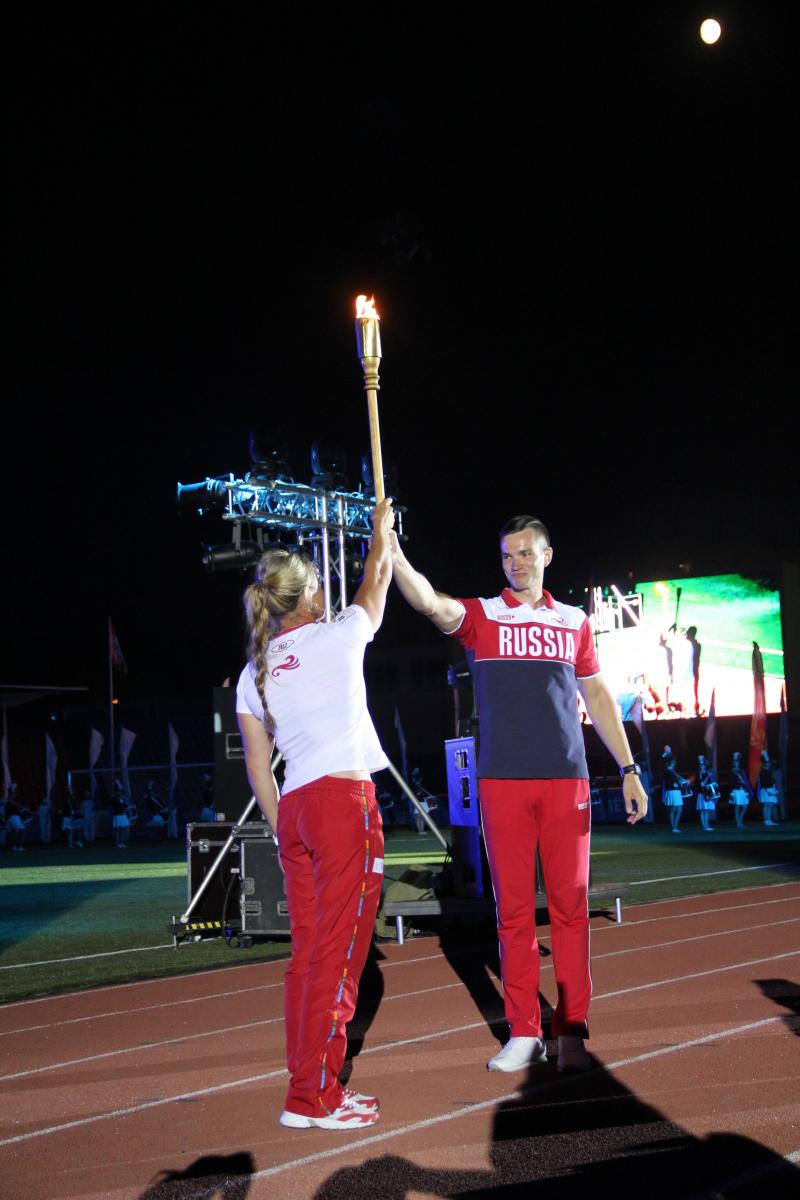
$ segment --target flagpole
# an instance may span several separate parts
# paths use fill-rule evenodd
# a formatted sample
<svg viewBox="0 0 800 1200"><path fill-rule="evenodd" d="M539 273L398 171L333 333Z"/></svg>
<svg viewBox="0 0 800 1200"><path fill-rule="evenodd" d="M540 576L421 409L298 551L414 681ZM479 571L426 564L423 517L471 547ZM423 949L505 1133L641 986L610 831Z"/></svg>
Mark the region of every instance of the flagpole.
<svg viewBox="0 0 800 1200"><path fill-rule="evenodd" d="M113 798L114 776L115 771L114 730L113 685L112 640L112 623L109 615L108 619L107 642L109 693L109 715L110 745L111 794Z"/></svg>

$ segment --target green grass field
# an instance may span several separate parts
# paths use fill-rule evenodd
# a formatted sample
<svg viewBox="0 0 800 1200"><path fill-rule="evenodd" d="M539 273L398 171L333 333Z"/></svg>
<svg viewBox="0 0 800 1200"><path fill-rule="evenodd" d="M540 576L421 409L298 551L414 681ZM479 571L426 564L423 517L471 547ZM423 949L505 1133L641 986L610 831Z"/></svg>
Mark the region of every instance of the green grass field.
<svg viewBox="0 0 800 1200"><path fill-rule="evenodd" d="M288 955L289 940L258 942L245 952L215 940L174 948L166 925L186 908L186 860L179 848L133 844L123 861L112 846L68 852L64 849L28 850L23 856L4 851L0 865L0 1001L7 1002L48 994L250 963ZM800 823L789 822L772 831L754 823L741 833L725 824L709 835L690 825L678 839L662 826L599 826L593 832L592 883L628 883L627 904L783 882L798 877ZM398 877L407 866L436 868L442 861L442 850L431 834L388 833L385 870L389 880Z"/></svg>

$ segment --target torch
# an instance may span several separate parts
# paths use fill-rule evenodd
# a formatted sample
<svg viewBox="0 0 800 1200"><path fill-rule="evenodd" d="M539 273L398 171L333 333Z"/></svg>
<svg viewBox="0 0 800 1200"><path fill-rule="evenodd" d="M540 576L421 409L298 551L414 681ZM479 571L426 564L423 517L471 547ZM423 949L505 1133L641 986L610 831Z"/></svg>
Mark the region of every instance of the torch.
<svg viewBox="0 0 800 1200"><path fill-rule="evenodd" d="M377 394L379 387L379 367L381 358L380 321L374 305L374 298L368 300L364 294L356 297L356 335L357 351L362 367L364 378L364 386L367 394L374 488L376 503L384 500L384 483L380 436Z"/></svg>

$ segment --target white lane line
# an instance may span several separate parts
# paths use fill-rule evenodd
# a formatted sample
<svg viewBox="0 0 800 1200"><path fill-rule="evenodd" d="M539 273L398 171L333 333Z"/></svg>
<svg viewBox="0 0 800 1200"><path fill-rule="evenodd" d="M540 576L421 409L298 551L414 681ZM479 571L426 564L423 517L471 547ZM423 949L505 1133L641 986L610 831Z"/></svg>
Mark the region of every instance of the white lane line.
<svg viewBox="0 0 800 1200"><path fill-rule="evenodd" d="M380 964L383 969L396 966L403 966L417 963L424 962L443 957L443 953L440 951L434 954L410 959L384 960Z"/></svg>
<svg viewBox="0 0 800 1200"><path fill-rule="evenodd" d="M286 1067L242 1078L190 1092L169 1096L63 1123L1 1140L0 1147L13 1144L118 1117L132 1115L167 1104L182 1102L249 1084L288 1075ZM462 1032L486 1027L486 1022L482 1020L469 1024L374 1046L363 1050L362 1054L375 1053L417 1043L430 1041Z"/></svg>
<svg viewBox="0 0 800 1200"><path fill-rule="evenodd" d="M678 881L763 870L790 868L794 870L800 870L800 864L795 861L791 862L768 864L737 868L714 870L716 871L701 872L669 877L661 877L647 880L631 881L628 885L629 887L642 886L655 883Z"/></svg>
<svg viewBox="0 0 800 1200"><path fill-rule="evenodd" d="M186 1100L286 1074L286 1068L248 1077L193 1092L171 1096L67 1122L1 1140L0 1147L117 1117L129 1115L162 1105ZM702 976L720 973L734 969L778 960L800 954L799 950L779 955L686 976L677 977L618 991L598 995L593 999L598 1000L609 998ZM393 1041L367 1048L362 1053L375 1053L386 1050L391 1051L403 1046L435 1040L458 1033L486 1027L486 1022L482 1020L464 1025L400 1040ZM404 1128L408 1131L426 1127L439 1121L453 1119L457 1116L502 1102L510 1097L502 1098L468 1107L455 1113ZM671 1052L693 1043L684 1043L677 1047L665 1047L636 1058L608 1064L607 1069ZM784 1020L784 1014L755 1023L755 1025ZM381 1140L393 1133L374 1138L365 1140ZM724 1032L713 1036L719 1038L729 1035ZM350 1146L361 1144L360 1142L350 1142ZM712 1040L710 1036L704 1040ZM287 1169L283 1165L280 1170Z"/></svg>
<svg viewBox="0 0 800 1200"><path fill-rule="evenodd" d="M623 923L625 927L630 928L653 923L668 921L683 920L698 916L711 915L780 904L792 904L800 902L800 895L742 904L696 910L685 913L676 913L637 920L626 919ZM621 927L615 923L592 927L592 937L610 930L614 931ZM644 906L635 906L639 908Z"/></svg>
<svg viewBox="0 0 800 1200"><path fill-rule="evenodd" d="M179 1037L144 1043L110 1051L97 1053L93 1055L55 1063L6 1075L0 1077L0 1082L5 1082L46 1072L89 1063L94 1063L105 1059L152 1049L160 1049L164 1047L231 1033L262 1026L282 1022L282 1016L258 1021Z"/></svg>
<svg viewBox="0 0 800 1200"><path fill-rule="evenodd" d="M140 1104L74 1120L1 1140L0 1147L20 1143L36 1137L57 1133L109 1119L131 1115L167 1104L182 1102L206 1096L250 1083L260 1082L287 1073L285 1069L264 1073L185 1093L144 1102Z"/></svg>
<svg viewBox="0 0 800 1200"><path fill-rule="evenodd" d="M0 970L6 971L10 970L83 961L119 955L174 948L172 943L158 945L127 948L105 952L99 952L77 956L67 957L48 960L29 961L4 965L0 965Z"/></svg>
<svg viewBox="0 0 800 1200"><path fill-rule="evenodd" d="M740 895L751 895L756 892L774 891L785 888L799 889L800 881L792 879L782 882L737 887L725 889L715 893L702 893L698 895L687 895L671 897L656 901L642 901L628 907L643 908L647 909L652 906L663 906L676 905L700 898L709 900L713 898L722 898Z"/></svg>
<svg viewBox="0 0 800 1200"><path fill-rule="evenodd" d="M614 1070L668 1054L715 1042L721 1038L739 1035L777 1022L784 1021L784 1015L777 1015L752 1022L727 1030L722 1034L710 1034L680 1043L605 1064L606 1070Z"/></svg>
<svg viewBox="0 0 800 1200"><path fill-rule="evenodd" d="M443 1114L396 1128L383 1133L350 1140L347 1145L334 1147L259 1171L246 1178L252 1180L268 1178L304 1166L356 1150L375 1145L403 1135L427 1129L511 1102L519 1099L519 1092L514 1092L487 1101L477 1102ZM626 1065L686 1048L697 1043L686 1043L677 1047L668 1047L615 1063L606 1064L603 1068L607 1071L619 1066ZM700 1041L720 1040L732 1036L738 1036L742 1031L783 1020L783 1016L774 1016L753 1024L719 1032ZM558 1085L562 1080L555 1080L534 1090L540 1092ZM532 1092L526 1092L526 1096L530 1096Z"/></svg>
<svg viewBox="0 0 800 1200"><path fill-rule="evenodd" d="M703 941L724 936L740 936L746 932L768 928L770 929L789 924L795 924L800 922L800 917L794 917L783 920L764 923L748 927L738 927L734 929L675 939L661 943L612 951L592 956L592 961L594 962L612 957L675 946L697 941Z"/></svg>
<svg viewBox="0 0 800 1200"><path fill-rule="evenodd" d="M248 963L241 961L226 966L160 977L129 981L92 988L90 993L85 990L73 991L10 1002L2 1006L3 1011L22 1006L54 1002L128 988L160 985L194 979L199 975L208 976L233 970L244 970L285 964L289 960L280 958ZM713 908L625 922L625 928L665 920L676 920L694 916L726 912L745 907L757 907L763 904L791 902L799 897L789 897L785 899L757 901L750 905L739 905ZM408 959L384 960L383 967L403 966L444 957L442 953ZM775 890L781 888L798 886L793 880L788 882L765 885L759 890ZM715 894L720 897L749 893L754 889L738 888ZM592 936L620 928L615 924L608 926L593 927ZM675 904L685 902L688 897L677 897L672 899L659 901L659 905ZM648 904L638 904L627 908L648 908ZM28 964L14 964L24 966Z"/></svg>
<svg viewBox="0 0 800 1200"><path fill-rule="evenodd" d="M43 1025L1 1032L0 1037L29 1032L66 1025L89 1022L104 1017L129 1015L181 1005L197 1003L212 999L241 995L247 992L271 990L280 987L283 983L273 983L238 990L167 1002L135 1009L120 1010ZM656 950L695 941L702 941L723 936L740 935L745 932L796 923L800 918L789 918L785 920L673 940L661 943L610 951L592 956L592 961L596 962L613 957ZM382 1003L463 987L463 982L459 981L384 997ZM0 1077L0 1081L70 1065L75 1065L108 1056L100 1054L14 1074ZM152 1048L172 1043L166 1041L143 1044L114 1053L127 1053L131 1050ZM542 971L552 967L552 962L540 963ZM188 1040L192 1037L204 1037L206 1033L198 1033L179 1040ZM441 954L428 956L424 961L442 958ZM271 1019L252 1024L270 1024L275 1022ZM593 999L597 1000L603 997L596 995ZM225 1029L213 1032L225 1033Z"/></svg>
<svg viewBox="0 0 800 1200"><path fill-rule="evenodd" d="M161 1003L120 1010L113 1010L96 1014L50 1022L45 1024L16 1028L16 1029L0 1031L0 1037L14 1035L100 1020L105 1018L139 1014L182 1005L193 1004L216 999L243 995L249 992L263 991L283 987L282 981L278 983L265 984L201 996L168 1001Z"/></svg>
<svg viewBox="0 0 800 1200"><path fill-rule="evenodd" d="M97 994L108 991L139 987L154 986L158 987L162 984L196 980L199 975L203 977L235 970L244 970L275 965L286 965L288 958L258 960L250 963L244 961L232 962L228 966L205 969L201 967L194 971L178 972L174 974L135 980L50 995L45 995L6 1003L2 1005L2 1012L20 1006L54 1002Z"/></svg>
<svg viewBox="0 0 800 1200"><path fill-rule="evenodd" d="M178 1037L149 1042L63 1061L0 1076L0 1082L9 1081L54 1070L91 1063L120 1055L161 1048L204 1038L224 1035L250 1028L270 1025L282 1022L284 1017L280 1016L234 1026L199 1032ZM410 997L463 987L463 983L458 981L452 983L395 995L384 998L383 1003L399 1000L404 1000Z"/></svg>
<svg viewBox="0 0 800 1200"><path fill-rule="evenodd" d="M284 986L282 982L265 984L195 997L168 1001L156 1004L121 1010L116 1010L37 1025L17 1028L0 1032L0 1037L14 1035L94 1021L106 1018L138 1014L183 1005L199 1003L220 998L243 995L249 992L272 990ZM437 988L430 988L415 992L404 993L403 997L421 994L428 991L442 990ZM398 996L383 997L383 1003L402 997ZM442 954L431 957L441 958ZM444 985L447 987L459 985Z"/></svg>
<svg viewBox="0 0 800 1200"><path fill-rule="evenodd" d="M800 949L777 955L702 971L624 988L593 997L593 1001L624 995L628 995L632 993L708 976L788 958L800 956Z"/></svg>

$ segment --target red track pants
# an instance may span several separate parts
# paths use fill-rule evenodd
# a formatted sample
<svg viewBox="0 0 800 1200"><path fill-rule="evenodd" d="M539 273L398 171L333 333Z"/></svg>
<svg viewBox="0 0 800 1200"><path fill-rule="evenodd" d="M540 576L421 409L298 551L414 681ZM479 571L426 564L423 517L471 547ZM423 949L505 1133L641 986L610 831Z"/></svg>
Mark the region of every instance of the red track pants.
<svg viewBox="0 0 800 1200"><path fill-rule="evenodd" d="M496 900L505 1010L512 1036L542 1036L539 994L539 958L535 924L535 876L537 843L543 869L551 925L553 957L558 997L551 1033L589 1035L587 1022L591 988L589 959L588 882L590 831L589 781L576 779L484 780L480 782L481 819Z"/></svg>
<svg viewBox="0 0 800 1200"><path fill-rule="evenodd" d="M346 1051L346 1026L355 1011L359 979L368 953L383 881L383 837L381 819L372 782L325 777L289 793L279 804L278 835L291 925L292 957L285 978L284 999L287 1063L291 1079L285 1108L303 1116L323 1116L339 1107L342 1089L339 1079Z"/></svg>

